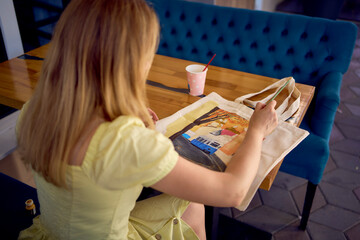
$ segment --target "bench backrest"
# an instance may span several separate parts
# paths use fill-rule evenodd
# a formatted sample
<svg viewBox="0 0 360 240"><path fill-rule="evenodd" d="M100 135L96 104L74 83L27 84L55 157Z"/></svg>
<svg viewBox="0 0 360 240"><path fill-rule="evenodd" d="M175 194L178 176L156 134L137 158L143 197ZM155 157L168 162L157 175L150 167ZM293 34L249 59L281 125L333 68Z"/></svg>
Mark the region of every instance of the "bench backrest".
<svg viewBox="0 0 360 240"><path fill-rule="evenodd" d="M161 26L161 35L158 54L204 63L208 62L215 52L217 55L211 64L214 65L256 74L278 78L293 76L297 82L304 83L316 86L320 79L329 72L334 71L345 73L349 65L354 45L353 35L357 30L355 25L351 23L304 16L225 7L186 1L170 0L151 0L159 18Z"/></svg>

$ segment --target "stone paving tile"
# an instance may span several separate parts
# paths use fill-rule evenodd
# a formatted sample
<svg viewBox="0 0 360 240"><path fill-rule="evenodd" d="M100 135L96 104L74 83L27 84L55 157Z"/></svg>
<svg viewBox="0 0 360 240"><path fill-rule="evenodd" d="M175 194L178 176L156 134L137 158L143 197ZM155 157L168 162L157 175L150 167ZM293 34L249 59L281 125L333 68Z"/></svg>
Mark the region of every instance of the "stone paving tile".
<svg viewBox="0 0 360 240"><path fill-rule="evenodd" d="M350 71L348 72L347 73L347 78L343 78L342 87L341 85L340 94L340 98L342 103L351 103L357 105L358 105L358 100L360 96L358 95L357 94L357 88L359 88L359 79L355 72L356 71Z"/></svg>
<svg viewBox="0 0 360 240"><path fill-rule="evenodd" d="M347 108L343 102L340 102L340 105L339 105L337 114L335 116L335 123L338 124L346 124L358 127L360 127L360 118L356 116L352 115L352 113ZM358 79L357 81L359 81Z"/></svg>
<svg viewBox="0 0 360 240"><path fill-rule="evenodd" d="M356 75L360 78L360 69L356 69L358 70L355 70ZM353 66L356 67L356 66L357 65Z"/></svg>
<svg viewBox="0 0 360 240"><path fill-rule="evenodd" d="M360 97L360 95L358 95L358 93L360 94L359 83L355 80L359 79L359 78L356 73L356 70L350 70L344 75L343 80L341 84L340 93L340 98L342 102L346 102L349 100L354 99Z"/></svg>
<svg viewBox="0 0 360 240"><path fill-rule="evenodd" d="M360 223L357 224L345 232L346 237L347 235L348 240L359 240L360 236Z"/></svg>
<svg viewBox="0 0 360 240"><path fill-rule="evenodd" d="M346 109L347 107L352 114L353 114L352 110L353 110L351 105L355 105L355 110L359 104L359 97L355 96L355 94L353 93L351 94L348 93L347 96L347 100L346 98L343 102L346 107ZM349 97L352 95L353 94L353 97ZM360 117L356 115L355 115L353 116ZM350 107L346 106L349 105L350 105Z"/></svg>
<svg viewBox="0 0 360 240"><path fill-rule="evenodd" d="M347 84L343 82L342 86L340 90L340 97L342 102L348 102L352 103L354 99L357 99L357 94L352 90L353 86L354 83ZM352 73L353 76L354 74L355 79L357 78L355 74L356 73Z"/></svg>
<svg viewBox="0 0 360 240"><path fill-rule="evenodd" d="M360 32L358 31L357 40L356 38L355 44L355 48L358 47L360 47ZM360 25L358 24L357 23L358 30L360 28Z"/></svg>
<svg viewBox="0 0 360 240"><path fill-rule="evenodd" d="M331 145L339 141L341 141L345 139L344 135L339 129L336 125L337 124L334 124L332 130L330 137L330 143L329 141L330 145Z"/></svg>
<svg viewBox="0 0 360 240"><path fill-rule="evenodd" d="M331 154L332 158L338 167L355 172L359 174L360 174L360 157L342 152L334 150L332 150L330 154Z"/></svg>
<svg viewBox="0 0 360 240"><path fill-rule="evenodd" d="M360 66L360 61L357 61L358 57L354 55L356 55L356 53L358 53L360 48L356 48L353 53L352 60L350 63L348 71L344 74L344 79L342 80L348 80L348 78L347 73L352 72L356 72L356 71ZM355 79L357 78L356 76Z"/></svg>
<svg viewBox="0 0 360 240"><path fill-rule="evenodd" d="M318 185L328 203L351 211L356 211L354 212L360 213L360 203L359 201L353 192L348 189L347 189L330 184L326 182L322 182Z"/></svg>
<svg viewBox="0 0 360 240"><path fill-rule="evenodd" d="M273 234L286 226L298 220L298 217L275 209L267 206L261 206L247 213L236 218L236 219L249 225L260 229Z"/></svg>
<svg viewBox="0 0 360 240"><path fill-rule="evenodd" d="M324 174L329 172L335 170L337 167L333 160L331 156L330 156L326 165L323 174L324 172Z"/></svg>
<svg viewBox="0 0 360 240"><path fill-rule="evenodd" d="M302 178L279 171L273 183L273 186L276 186L284 189L291 190L292 190L304 184L305 183L307 183L307 180L303 178Z"/></svg>
<svg viewBox="0 0 360 240"><path fill-rule="evenodd" d="M352 60L351 60L349 68L352 70L355 69L360 68L360 55L359 57L360 49L360 45L356 45L358 44L356 42L354 50L352 57ZM360 28L358 25L358 33L360 29ZM360 39L356 40L360 42Z"/></svg>
<svg viewBox="0 0 360 240"><path fill-rule="evenodd" d="M343 124L339 124L338 127L343 134L344 134L346 138L355 140L359 141L360 139L360 128L348 125Z"/></svg>
<svg viewBox="0 0 360 240"><path fill-rule="evenodd" d="M359 40L360 36L358 31L358 35L357 38L355 42L355 50L358 49L359 49L360 43L360 38ZM353 55L354 56L359 56L360 52L360 50L358 53L354 52ZM359 24L357 24L359 30L360 27Z"/></svg>
<svg viewBox="0 0 360 240"><path fill-rule="evenodd" d="M310 221L335 229L339 231L344 231L351 227L355 224L360 221L360 215L344 209L334 206L330 204L327 204L327 205L314 212L310 215ZM309 231L309 232L311 236L311 231Z"/></svg>
<svg viewBox="0 0 360 240"><path fill-rule="evenodd" d="M360 53L360 49L356 43L356 47L354 49L353 54L353 58L351 59L356 60L358 58L359 58Z"/></svg>
<svg viewBox="0 0 360 240"><path fill-rule="evenodd" d="M291 191L293 198L300 213L302 213L305 197L306 192L307 184L305 184L295 189L292 191ZM311 212L313 212L326 205L327 203L321 191L322 190L317 189L315 194L311 210Z"/></svg>
<svg viewBox="0 0 360 240"><path fill-rule="evenodd" d="M295 222L275 233L273 237L276 240L290 240L288 239L295 240L310 240L310 238L308 232L306 231L299 230L298 226L300 225L300 220L299 220Z"/></svg>
<svg viewBox="0 0 360 240"><path fill-rule="evenodd" d="M322 181L328 182L338 186L346 188L351 190L360 186L360 174L355 173L350 171L339 168L335 170L330 172L323 175Z"/></svg>
<svg viewBox="0 0 360 240"><path fill-rule="evenodd" d="M335 123L338 124L345 124L350 125L356 127L360 127L360 118L352 115L348 115L348 116L343 115L343 116L338 117L335 119ZM341 114L338 114L335 116L339 115Z"/></svg>
<svg viewBox="0 0 360 240"><path fill-rule="evenodd" d="M282 211L298 216L300 212L299 212L289 191L275 186L272 186L270 190L271 191L268 191L260 189L260 195L264 205L269 206Z"/></svg>
<svg viewBox="0 0 360 240"><path fill-rule="evenodd" d="M258 207L262 205L262 202L259 193L259 189L254 196L248 207L245 211L241 211L236 208L232 208L232 213L234 218L236 218L244 214L249 212Z"/></svg>
<svg viewBox="0 0 360 240"><path fill-rule="evenodd" d="M357 58L359 58L360 51L359 44L358 46L359 39L357 39L355 43L354 51L353 53L352 60L357 60ZM357 61L353 61L351 62L355 62ZM359 30L359 25L358 28Z"/></svg>
<svg viewBox="0 0 360 240"><path fill-rule="evenodd" d="M356 80L359 78L356 70L360 65L359 63L353 63L353 61L350 65L349 70L345 73L343 77L342 86L347 86L352 84L356 84L357 82ZM341 100L343 100L342 97Z"/></svg>
<svg viewBox="0 0 360 240"><path fill-rule="evenodd" d="M351 91L356 94L356 97L357 95L360 99L360 82L358 81L354 83L352 83L349 85L350 91ZM359 63L357 63L358 65L358 67L351 70L352 72L356 72L355 71L354 69L358 70L359 68L360 70L360 57L359 59ZM360 79L359 77L356 77L356 79Z"/></svg>
<svg viewBox="0 0 360 240"><path fill-rule="evenodd" d="M348 71L353 71L357 69L360 65L357 60L359 57L358 55L360 51L359 52L360 48L357 46L355 46L352 57L349 67Z"/></svg>
<svg viewBox="0 0 360 240"><path fill-rule="evenodd" d="M307 227L307 229L312 239L317 240L346 240L345 234L343 232L330 228L326 226L309 221Z"/></svg>
<svg viewBox="0 0 360 240"><path fill-rule="evenodd" d="M345 103L346 102L341 100L336 112L335 119L335 121L339 119L341 119L347 116L351 116L352 114L350 110L346 107ZM347 91L349 91L349 89L350 88L346 87ZM349 94L345 95L347 96L351 95ZM353 98L348 98L351 99Z"/></svg>
<svg viewBox="0 0 360 240"><path fill-rule="evenodd" d="M353 191L356 196L360 202L360 187L354 190Z"/></svg>
<svg viewBox="0 0 360 240"><path fill-rule="evenodd" d="M360 156L360 141L353 140L349 139L346 139L332 144L330 148L334 150L337 150L349 153L355 155Z"/></svg>
<svg viewBox="0 0 360 240"><path fill-rule="evenodd" d="M353 114L356 116L359 116L360 118L360 106L348 103L345 103L346 106L352 113Z"/></svg>
<svg viewBox="0 0 360 240"><path fill-rule="evenodd" d="M359 98L360 96L360 87L354 86L350 86L350 88Z"/></svg>

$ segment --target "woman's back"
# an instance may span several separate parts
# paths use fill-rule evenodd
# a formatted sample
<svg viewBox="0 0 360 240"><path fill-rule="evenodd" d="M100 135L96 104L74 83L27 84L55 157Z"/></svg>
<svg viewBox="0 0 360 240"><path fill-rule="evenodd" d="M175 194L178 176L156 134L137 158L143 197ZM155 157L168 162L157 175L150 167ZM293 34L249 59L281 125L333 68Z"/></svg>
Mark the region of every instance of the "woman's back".
<svg viewBox="0 0 360 240"><path fill-rule="evenodd" d="M52 236L57 239L127 239L128 226L128 222L130 211L133 207L138 194L136 190L132 189L125 191L118 190L118 191L104 189L93 182L89 180L87 170L80 167L69 167L67 174L67 179L70 183L72 189L69 191L57 187L35 173L35 178L41 210L40 220L42 225L38 227L45 232L45 236Z"/></svg>
<svg viewBox="0 0 360 240"><path fill-rule="evenodd" d="M61 239L126 239L129 227L129 216L144 185L150 185L159 178L168 173L176 163L178 155L172 149L171 142L160 134L152 130L146 129L140 119L134 117L122 116L112 122L105 122L99 125L91 136L82 162L79 166L69 165L66 171L66 180L68 189L58 187L48 182L39 174L34 172L41 209L40 223L38 222L36 227L37 231L44 231L45 236L50 236ZM84 147L79 146L80 150ZM158 151L150 151L153 149Z"/></svg>

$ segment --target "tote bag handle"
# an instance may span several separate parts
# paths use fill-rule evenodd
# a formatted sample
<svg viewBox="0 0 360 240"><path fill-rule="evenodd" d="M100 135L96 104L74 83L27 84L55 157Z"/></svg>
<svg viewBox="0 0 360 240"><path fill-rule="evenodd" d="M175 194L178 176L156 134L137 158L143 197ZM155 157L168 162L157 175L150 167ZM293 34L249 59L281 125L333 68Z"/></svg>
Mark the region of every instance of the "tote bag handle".
<svg viewBox="0 0 360 240"><path fill-rule="evenodd" d="M288 80L289 82L283 90L283 91L287 91L287 96L284 101L280 104L276 110L278 117L280 121L285 121L289 118L299 109L300 103L300 98L301 94L299 90L295 86L295 81L292 77L288 77L280 80L270 85L258 92L254 93L247 94L235 99L235 102L243 104L247 104L254 108L258 102L266 104L284 85ZM270 94L261 100L255 101L250 100L250 98L265 92L272 89L276 89L275 93ZM289 102L291 98L295 99L289 107Z"/></svg>

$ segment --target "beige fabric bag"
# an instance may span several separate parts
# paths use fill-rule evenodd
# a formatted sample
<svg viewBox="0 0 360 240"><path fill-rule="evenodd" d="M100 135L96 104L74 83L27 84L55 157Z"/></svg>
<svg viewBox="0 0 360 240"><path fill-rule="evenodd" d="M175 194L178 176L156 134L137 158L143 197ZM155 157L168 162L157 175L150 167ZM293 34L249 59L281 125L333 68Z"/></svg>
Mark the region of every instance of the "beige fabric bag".
<svg viewBox="0 0 360 240"><path fill-rule="evenodd" d="M220 171L224 171L233 154L241 143L247 129L248 122L254 110L244 105L244 101L254 105L257 103L246 100L251 96L249 95L240 97L234 101L229 101L223 98L215 92L184 108L172 115L157 122L156 129L172 140L176 149L180 155L194 162L214 170ZM247 208L261 183L270 171L294 148L310 133L283 121L293 112L297 110L298 102L292 107L288 107L283 103L277 110L280 117L279 126L263 141L260 164L257 174L243 202L238 208L243 211ZM280 80L268 88L277 88L283 86L284 80ZM295 91L298 89L288 89L289 95L294 94L301 95ZM266 102L271 96L260 101ZM290 88L295 84L288 84Z"/></svg>

